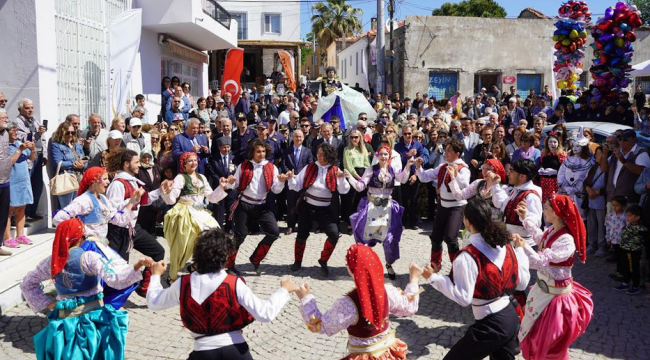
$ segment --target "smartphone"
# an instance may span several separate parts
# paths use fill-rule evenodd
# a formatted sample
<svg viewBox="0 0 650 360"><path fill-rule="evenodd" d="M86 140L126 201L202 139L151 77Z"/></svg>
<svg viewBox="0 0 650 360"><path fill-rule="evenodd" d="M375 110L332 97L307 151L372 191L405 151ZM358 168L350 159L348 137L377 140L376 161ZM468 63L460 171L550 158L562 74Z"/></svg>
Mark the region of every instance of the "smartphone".
<svg viewBox="0 0 650 360"><path fill-rule="evenodd" d="M47 130L48 126L48 120L46 119L45 118L42 122L42 126L46 128Z"/></svg>
<svg viewBox="0 0 650 360"><path fill-rule="evenodd" d="M33 141L33 133L30 132L27 136L26 141L31 142Z"/></svg>

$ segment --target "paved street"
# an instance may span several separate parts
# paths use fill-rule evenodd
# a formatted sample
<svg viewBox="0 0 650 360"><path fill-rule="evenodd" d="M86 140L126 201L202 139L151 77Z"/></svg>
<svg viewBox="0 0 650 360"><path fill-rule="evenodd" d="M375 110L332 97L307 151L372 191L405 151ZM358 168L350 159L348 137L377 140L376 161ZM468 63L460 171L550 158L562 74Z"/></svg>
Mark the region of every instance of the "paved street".
<svg viewBox="0 0 650 360"><path fill-rule="evenodd" d="M613 266L601 259L590 257L586 265L578 264L574 269L575 278L594 293L595 315L586 334L573 344L570 354L572 359L647 359L650 352L650 298L647 291L635 297L610 290L615 283L607 277ZM310 333L301 321L298 309L298 299L294 294L292 300L271 324L255 322L244 330L245 336L256 359L336 359L345 355L347 335L342 332L330 338ZM473 322L470 308L462 308L428 286L424 285L425 292L421 295L419 311L414 317L401 319L391 318L399 337L408 344L411 359L441 359L448 350L464 333L468 324ZM134 294L127 304L131 322L127 343L126 359L186 359L192 348L192 341L187 330L182 327L178 308L160 312L148 311L143 299ZM305 254L303 270L296 274L296 282L309 282L322 310L327 309L333 301L352 288L353 284L344 266L345 249L354 242L351 236L343 236L331 260L331 278L325 279L319 275L317 260L326 235L319 234L310 236ZM10 311L0 319L0 359L34 359L32 336L47 323L43 316L33 314L24 303ZM267 297L278 287L280 277L288 272L288 265L293 262L293 245L295 236L282 236L275 244L262 266L263 276L246 276L247 283L259 297ZM428 262L430 246L427 230L415 231L406 230L401 243L402 257L394 266L399 274L396 285L403 287L407 280L406 272L411 258L421 264ZM239 261L245 263L262 235L249 236L240 252ZM240 269L250 274L252 269L251 265L239 265ZM445 274L450 270L448 260L445 254ZM383 255L382 247L376 247L381 259Z"/></svg>

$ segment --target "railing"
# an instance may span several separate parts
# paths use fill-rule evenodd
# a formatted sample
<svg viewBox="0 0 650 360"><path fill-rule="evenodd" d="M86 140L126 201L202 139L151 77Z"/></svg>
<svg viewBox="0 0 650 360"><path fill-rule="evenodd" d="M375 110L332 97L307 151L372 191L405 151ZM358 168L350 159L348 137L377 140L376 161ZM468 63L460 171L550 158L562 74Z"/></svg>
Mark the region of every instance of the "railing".
<svg viewBox="0 0 650 360"><path fill-rule="evenodd" d="M230 26L232 17L225 8L220 5L214 0L202 0L202 6L204 13L208 15L228 29L230 29Z"/></svg>

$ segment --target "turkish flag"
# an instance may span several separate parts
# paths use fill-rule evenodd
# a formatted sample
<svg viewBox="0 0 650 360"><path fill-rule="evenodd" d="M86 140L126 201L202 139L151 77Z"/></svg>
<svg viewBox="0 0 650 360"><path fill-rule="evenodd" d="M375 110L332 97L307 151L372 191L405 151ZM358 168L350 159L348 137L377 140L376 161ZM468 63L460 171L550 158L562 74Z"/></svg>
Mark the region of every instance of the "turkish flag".
<svg viewBox="0 0 650 360"><path fill-rule="evenodd" d="M240 81L241 73L243 69L243 59L244 49L238 48L234 48L227 51L221 86L222 96L225 92L229 92L232 96L232 104L237 105L241 91Z"/></svg>

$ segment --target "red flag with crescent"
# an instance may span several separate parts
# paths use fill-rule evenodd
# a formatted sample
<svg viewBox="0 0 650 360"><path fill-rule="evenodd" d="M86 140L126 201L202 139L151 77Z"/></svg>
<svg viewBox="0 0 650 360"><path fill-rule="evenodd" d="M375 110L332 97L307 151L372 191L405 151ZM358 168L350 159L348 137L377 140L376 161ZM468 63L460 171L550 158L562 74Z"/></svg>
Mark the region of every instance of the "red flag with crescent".
<svg viewBox="0 0 650 360"><path fill-rule="evenodd" d="M222 93L229 92L232 96L232 103L237 105L241 92L240 80L243 67L243 59L244 49L238 48L229 49L226 55L221 87Z"/></svg>

